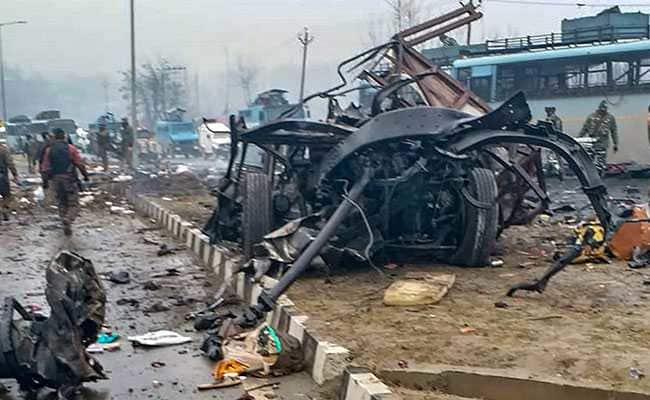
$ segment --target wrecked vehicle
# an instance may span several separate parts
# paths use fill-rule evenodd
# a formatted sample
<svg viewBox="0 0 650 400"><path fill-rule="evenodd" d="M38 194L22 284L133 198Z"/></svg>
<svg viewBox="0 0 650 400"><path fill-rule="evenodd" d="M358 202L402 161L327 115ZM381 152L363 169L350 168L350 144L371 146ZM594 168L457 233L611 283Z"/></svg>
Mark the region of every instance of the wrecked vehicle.
<svg viewBox="0 0 650 400"><path fill-rule="evenodd" d="M71 398L81 384L106 378L101 365L86 352L86 347L95 342L104 322L106 295L91 261L71 252L64 251L57 255L46 271L46 298L51 310L49 317L28 311L13 297L5 297L0 318L0 379L15 379L23 392L34 393L46 387L58 390L61 398Z"/></svg>
<svg viewBox="0 0 650 400"><path fill-rule="evenodd" d="M246 318L249 322L260 318L312 262L335 266L355 260L371 263L401 256L434 258L462 266L487 266L499 233L508 226L528 223L551 203L546 191L539 147L550 149L563 159L578 178L606 232L615 227L617 217L609 211L605 187L586 151L572 138L542 121L531 125L531 112L521 92L493 111L482 100L417 52L413 47L481 17L472 3L398 34L389 42L343 61L337 69L343 83L331 89L305 98L305 102L319 97L330 101L327 122L296 120L287 112L280 119L253 129L245 129L245 121L231 117L231 155L227 171L219 187L217 207L203 230L214 241L239 242L247 259L253 256L291 267L270 291L264 291ZM338 100L345 94L370 88L375 91L370 111L351 104L345 111ZM246 161L251 152L263 151L262 161L256 165ZM355 73L354 78L364 83L350 89L345 73Z"/></svg>

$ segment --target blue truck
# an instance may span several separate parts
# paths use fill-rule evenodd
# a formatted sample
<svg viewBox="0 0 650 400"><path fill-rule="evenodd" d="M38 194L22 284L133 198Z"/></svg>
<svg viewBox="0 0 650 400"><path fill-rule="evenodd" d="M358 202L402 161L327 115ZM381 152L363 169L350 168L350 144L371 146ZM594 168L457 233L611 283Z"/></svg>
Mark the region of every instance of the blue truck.
<svg viewBox="0 0 650 400"><path fill-rule="evenodd" d="M154 130L155 138L161 149L163 155L172 158L178 154L184 155L189 158L189 156L196 156L200 155L199 134L193 122L183 120L183 115L185 111L181 109L177 109L166 113L162 119L156 122Z"/></svg>

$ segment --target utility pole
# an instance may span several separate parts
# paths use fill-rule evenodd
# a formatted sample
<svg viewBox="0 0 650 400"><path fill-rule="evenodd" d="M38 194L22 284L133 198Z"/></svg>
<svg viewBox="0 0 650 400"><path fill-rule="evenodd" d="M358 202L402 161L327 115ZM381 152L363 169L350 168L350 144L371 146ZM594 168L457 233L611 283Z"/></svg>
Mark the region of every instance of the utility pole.
<svg viewBox="0 0 650 400"><path fill-rule="evenodd" d="M137 119L136 98L136 63L135 40L135 15L134 0L130 0L130 17L131 33L130 37L131 57L131 123L135 130L138 125Z"/></svg>
<svg viewBox="0 0 650 400"><path fill-rule="evenodd" d="M0 89L2 93L2 120L6 122L6 121L8 119L7 110L6 90L5 83L4 64L2 42L2 27L18 24L26 24L28 21L11 21L13 22L0 23Z"/></svg>
<svg viewBox="0 0 650 400"><path fill-rule="evenodd" d="M107 79L105 77L102 82L102 84L104 91L105 111L107 114L109 111L109 92L108 94L109 83Z"/></svg>
<svg viewBox="0 0 650 400"><path fill-rule="evenodd" d="M301 44L303 48L302 69L301 77L300 94L300 102L302 102L304 98L305 79L306 75L307 53L309 44L313 42L314 38L309 32L308 27L304 27L303 33L298 35L298 39Z"/></svg>

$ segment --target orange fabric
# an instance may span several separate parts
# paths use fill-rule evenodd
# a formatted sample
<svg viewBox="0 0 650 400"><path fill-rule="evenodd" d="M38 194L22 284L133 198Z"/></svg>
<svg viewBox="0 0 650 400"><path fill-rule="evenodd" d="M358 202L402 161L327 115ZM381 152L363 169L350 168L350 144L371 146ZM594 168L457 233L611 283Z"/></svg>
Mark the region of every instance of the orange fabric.
<svg viewBox="0 0 650 400"><path fill-rule="evenodd" d="M246 372L249 367L248 365L233 359L226 359L218 362L213 371L213 378L216 380L222 380L226 374L236 374L238 375Z"/></svg>
<svg viewBox="0 0 650 400"><path fill-rule="evenodd" d="M624 260L630 260L635 247L639 247L643 249L650 248L650 222L626 222L615 234L609 243L609 250L618 258ZM645 209L636 207L633 211L632 219L645 219L649 218L648 214Z"/></svg>

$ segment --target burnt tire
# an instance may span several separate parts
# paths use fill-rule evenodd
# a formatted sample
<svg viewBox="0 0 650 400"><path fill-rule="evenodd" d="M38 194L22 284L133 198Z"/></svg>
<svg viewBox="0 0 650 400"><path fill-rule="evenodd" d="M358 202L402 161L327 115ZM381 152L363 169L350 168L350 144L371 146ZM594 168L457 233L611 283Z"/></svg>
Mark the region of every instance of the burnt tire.
<svg viewBox="0 0 650 400"><path fill-rule="evenodd" d="M245 258L250 258L253 254L253 246L262 241L264 236L270 232L272 222L271 205L271 183L268 175L257 173L247 173L244 178L244 188L242 204L242 247Z"/></svg>
<svg viewBox="0 0 650 400"><path fill-rule="evenodd" d="M497 199L498 191L495 175L490 169L476 168L471 171L468 184L466 188L468 193L475 201L471 201L462 196L464 202L463 207L464 216L463 220L464 230L459 246L452 258L452 263L463 266L476 267L489 265L491 255L496 243L499 216Z"/></svg>

